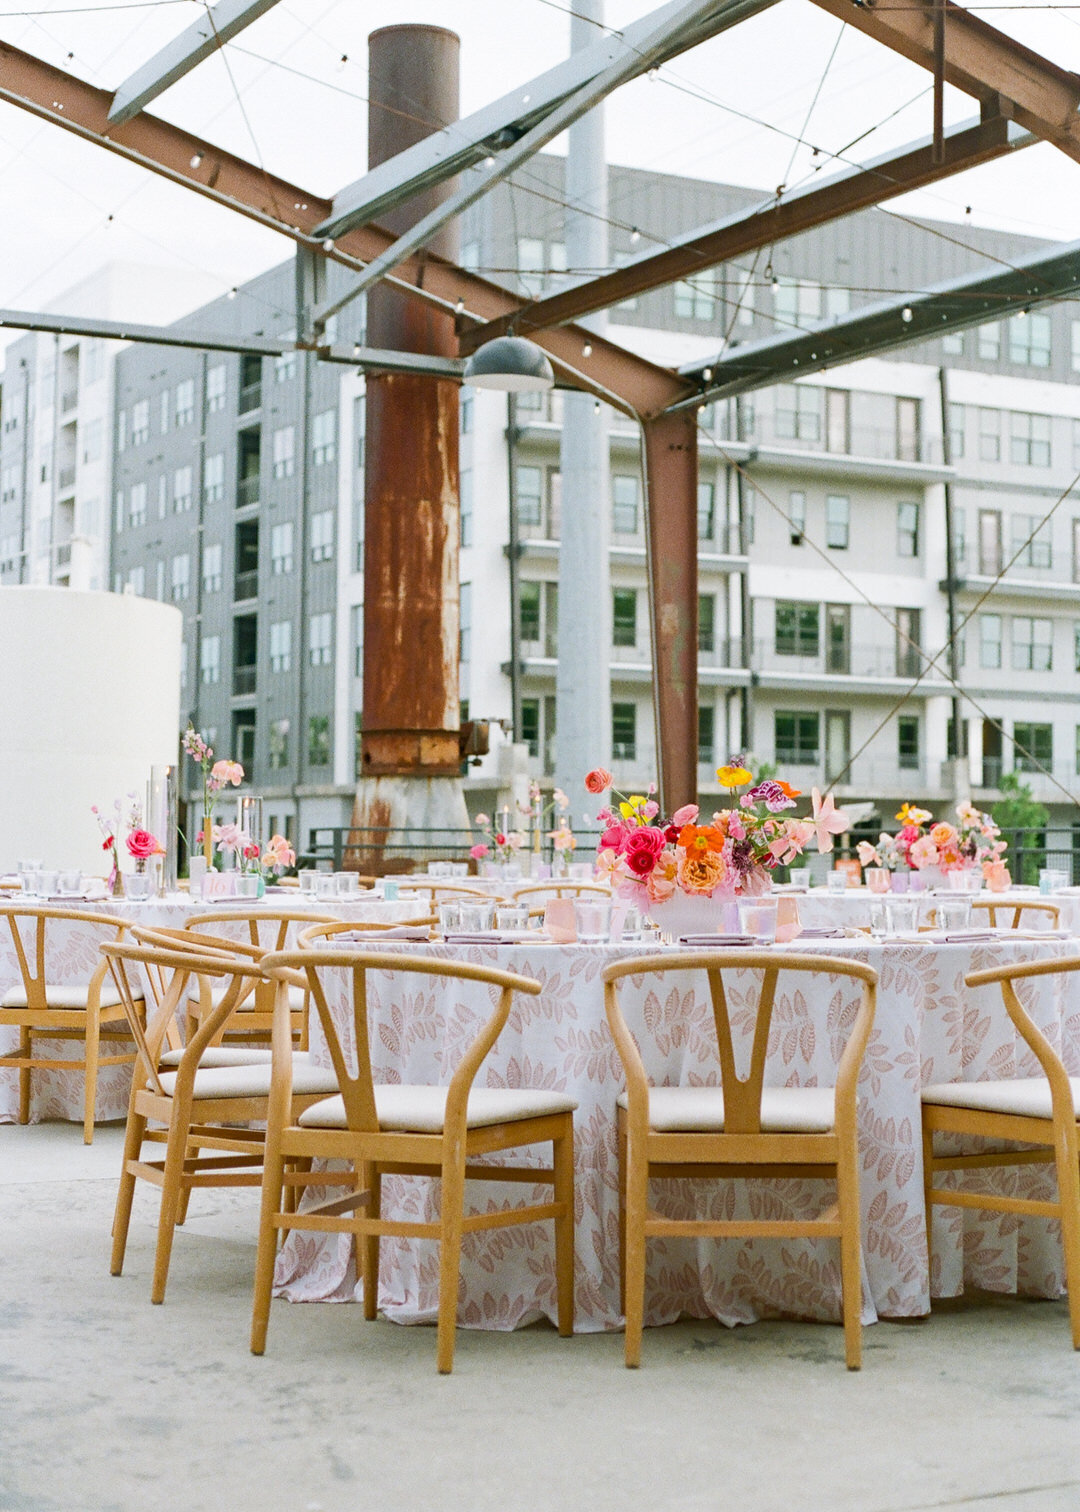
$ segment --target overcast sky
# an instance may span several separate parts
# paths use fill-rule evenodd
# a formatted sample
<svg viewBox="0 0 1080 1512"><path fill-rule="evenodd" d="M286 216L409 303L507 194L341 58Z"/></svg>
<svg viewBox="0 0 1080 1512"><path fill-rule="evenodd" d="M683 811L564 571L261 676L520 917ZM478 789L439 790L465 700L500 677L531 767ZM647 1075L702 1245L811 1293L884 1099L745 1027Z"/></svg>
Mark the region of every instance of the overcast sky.
<svg viewBox="0 0 1080 1512"><path fill-rule="evenodd" d="M855 162L928 134L931 126L930 76L803 0L782 0L770 10L611 96L606 108L608 151L611 162L767 188L831 170L830 153ZM429 22L453 28L462 38L462 114L471 112L562 59L569 47L568 0L284 0L150 107L157 113L324 196L361 175L366 161L366 35L386 23ZM0 306L36 309L113 257L199 271L221 292L291 254L291 243L15 108L0 103ZM0 0L0 38L111 90L204 9L196 0L100 0ZM1057 239L1080 239L1080 166L1049 146L1039 145L892 205L941 219L989 225ZM1080 8L994 2L978 14L1070 70L1080 71ZM606 22L617 27L653 9L649 0L607 0ZM977 114L975 101L949 90L946 119L957 122ZM632 207L613 206L611 214L637 224Z"/></svg>

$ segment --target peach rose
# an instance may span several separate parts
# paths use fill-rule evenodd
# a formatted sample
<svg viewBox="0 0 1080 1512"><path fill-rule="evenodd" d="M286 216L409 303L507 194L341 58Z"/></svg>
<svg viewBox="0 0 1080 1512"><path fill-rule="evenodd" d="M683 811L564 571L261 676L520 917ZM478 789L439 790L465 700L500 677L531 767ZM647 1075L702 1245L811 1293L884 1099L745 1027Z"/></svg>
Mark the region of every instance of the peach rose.
<svg viewBox="0 0 1080 1512"><path fill-rule="evenodd" d="M721 853L713 850L685 852L678 866L678 881L684 891L694 894L710 895L727 881L727 866Z"/></svg>

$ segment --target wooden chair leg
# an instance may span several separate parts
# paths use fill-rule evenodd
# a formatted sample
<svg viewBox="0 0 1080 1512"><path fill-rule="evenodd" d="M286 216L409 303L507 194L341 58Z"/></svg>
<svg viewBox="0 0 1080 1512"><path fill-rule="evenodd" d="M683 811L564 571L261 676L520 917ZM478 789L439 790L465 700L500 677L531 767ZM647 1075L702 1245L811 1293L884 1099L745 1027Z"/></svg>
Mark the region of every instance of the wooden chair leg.
<svg viewBox="0 0 1080 1512"><path fill-rule="evenodd" d="M271 1304L278 1235L273 1219L282 1209L284 1162L281 1152L280 1137L276 1137L268 1130L263 1167L259 1233L255 1271L253 1309L250 1348L254 1355L264 1354Z"/></svg>
<svg viewBox="0 0 1080 1512"><path fill-rule="evenodd" d="M641 1359L646 1265L646 1247L645 1228L647 1208L648 1166L645 1151L636 1149L628 1140L626 1166L625 1257L623 1269L625 1328L625 1363L628 1368L639 1368Z"/></svg>
<svg viewBox="0 0 1080 1512"><path fill-rule="evenodd" d="M191 1194L193 1189L190 1183L184 1183L181 1188L175 1220L177 1226L183 1226L186 1220ZM193 1158L198 1159L198 1145L190 1141L186 1144L185 1155L185 1160Z"/></svg>
<svg viewBox="0 0 1080 1512"><path fill-rule="evenodd" d="M575 1267L574 1245L575 1211L574 1188L574 1148L572 1114L565 1117L565 1133L553 1143L554 1200L565 1205L565 1214L555 1219L555 1255L558 1331L561 1337L569 1337L573 1335Z"/></svg>
<svg viewBox="0 0 1080 1512"><path fill-rule="evenodd" d="M1075 1138L1063 1149L1060 1140L1056 1149L1056 1159L1066 1280L1073 1347L1080 1350L1080 1168L1078 1164L1077 1147Z"/></svg>
<svg viewBox="0 0 1080 1512"><path fill-rule="evenodd" d="M924 1119L922 1126L922 1145L927 1256L927 1268L929 1273L932 1267L933 1251L933 1211L932 1190L934 1183L934 1148L933 1133Z"/></svg>
<svg viewBox="0 0 1080 1512"><path fill-rule="evenodd" d="M29 1063L32 1051L31 1030L27 1027L20 1027L19 1056L26 1063L19 1067L19 1111L18 1120L21 1125L28 1124L30 1114L31 1070Z"/></svg>
<svg viewBox="0 0 1080 1512"><path fill-rule="evenodd" d="M88 1145L92 1143L93 1139L100 1046L100 1022L96 1014L88 1012L84 1044L84 1121L83 1132L84 1144Z"/></svg>
<svg viewBox="0 0 1080 1512"><path fill-rule="evenodd" d="M838 1208L841 1225L841 1266L842 1304L846 1366L851 1371L861 1369L861 1255L860 1212L857 1149L853 1141L850 1148L841 1148L837 1164L837 1188Z"/></svg>
<svg viewBox="0 0 1080 1512"><path fill-rule="evenodd" d="M122 1272L133 1198L137 1177L128 1169L129 1163L139 1160L147 1119L132 1108L129 1112L125 1136L122 1168L112 1231L113 1243L110 1270L112 1275L119 1276Z"/></svg>
<svg viewBox="0 0 1080 1512"><path fill-rule="evenodd" d="M440 1240L440 1271L437 1346L437 1368L440 1374L450 1374L453 1364L460 1271L465 1179L465 1154L463 1148L448 1153L442 1165Z"/></svg>
<svg viewBox="0 0 1080 1512"><path fill-rule="evenodd" d="M358 1246L363 1284L363 1309L365 1320L376 1320L378 1312L380 1249L380 1236L376 1233L360 1236ZM374 1162L362 1163L360 1174L360 1186L369 1192L368 1205L368 1218L377 1219L381 1216L381 1174Z"/></svg>
<svg viewBox="0 0 1080 1512"><path fill-rule="evenodd" d="M626 1308L626 1288L625 1284L626 1264L626 1186L627 1164L627 1140L625 1119L620 1108L617 1112L618 1211L619 1309L625 1315Z"/></svg>
<svg viewBox="0 0 1080 1512"><path fill-rule="evenodd" d="M177 1214L180 1204L187 1142L189 1110L174 1106L166 1149L151 1297L152 1303L159 1304L164 1300Z"/></svg>

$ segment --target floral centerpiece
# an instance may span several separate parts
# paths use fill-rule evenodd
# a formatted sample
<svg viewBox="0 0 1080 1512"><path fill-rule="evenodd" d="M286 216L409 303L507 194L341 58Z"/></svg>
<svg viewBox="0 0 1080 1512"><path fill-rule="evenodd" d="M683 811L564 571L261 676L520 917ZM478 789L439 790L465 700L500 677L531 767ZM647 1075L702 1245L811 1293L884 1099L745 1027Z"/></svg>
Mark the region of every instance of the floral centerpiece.
<svg viewBox="0 0 1080 1512"><path fill-rule="evenodd" d="M152 856L164 853L164 848L153 834L144 828L142 806L135 793L129 793L126 821L122 801L118 798L114 800L112 817L108 817L95 805L91 808L103 836L102 849L110 855L110 868L107 883L112 896L123 896L123 883L119 860L118 839L126 823L127 833L125 843L128 853L134 860L136 873L145 873L146 861Z"/></svg>
<svg viewBox="0 0 1080 1512"><path fill-rule="evenodd" d="M526 838L523 832L509 829L508 823L497 829L490 817L481 813L475 816L474 822L484 838L470 848L470 857L478 862L491 858L503 865L508 864L524 847Z"/></svg>
<svg viewBox="0 0 1080 1512"><path fill-rule="evenodd" d="M534 780L530 784L529 794L530 802L528 809L519 806L519 812L532 818L533 846L537 861L539 861L543 838L551 843L555 858L555 871L565 873L568 869L570 857L576 846L576 840L571 827L568 812L571 801L562 789L555 787L549 801L545 803L540 784ZM552 828L545 831L544 824L552 824Z"/></svg>
<svg viewBox="0 0 1080 1512"><path fill-rule="evenodd" d="M263 848L259 863L265 879L278 876L296 864L296 852L285 837L280 834L274 834Z"/></svg>
<svg viewBox="0 0 1080 1512"><path fill-rule="evenodd" d="M203 813L201 830L196 838L202 844L208 870L212 867L215 837L214 833L213 814L219 792L227 785L238 786L244 779L244 769L240 763L225 759L213 760L213 751L189 722L182 739L182 747L201 769L203 785Z"/></svg>
<svg viewBox="0 0 1080 1512"><path fill-rule="evenodd" d="M258 877L261 891L267 881L295 865L296 853L284 836L275 833L263 848L243 832L237 824L233 823L212 827L212 839L221 855L235 855L237 868L241 874Z"/></svg>
<svg viewBox="0 0 1080 1512"><path fill-rule="evenodd" d="M653 783L646 794L622 795L612 790L612 775L604 768L593 769L585 779L586 790L597 796L610 792L613 800L596 816L605 827L600 837L596 873L610 879L614 891L652 913L677 900L715 901L716 907L695 910L701 919L715 918L721 901L768 892L774 868L796 860L812 840L821 854L833 850L833 837L849 828L848 817L834 806L831 796L812 791L812 815L805 819L789 814L802 794L781 779L766 778L756 783L742 756L734 756L716 775L735 800L733 806L716 812L703 824L698 804L685 804L668 818L661 815Z"/></svg>
<svg viewBox="0 0 1080 1512"><path fill-rule="evenodd" d="M945 821L935 822L929 811L904 802L897 816L902 828L894 835L883 832L876 843L860 842L857 847L858 857L864 868L879 868L903 875L911 870L920 873L966 871L978 866L987 867L998 863L1007 846L992 818L966 800L955 806L956 824Z"/></svg>

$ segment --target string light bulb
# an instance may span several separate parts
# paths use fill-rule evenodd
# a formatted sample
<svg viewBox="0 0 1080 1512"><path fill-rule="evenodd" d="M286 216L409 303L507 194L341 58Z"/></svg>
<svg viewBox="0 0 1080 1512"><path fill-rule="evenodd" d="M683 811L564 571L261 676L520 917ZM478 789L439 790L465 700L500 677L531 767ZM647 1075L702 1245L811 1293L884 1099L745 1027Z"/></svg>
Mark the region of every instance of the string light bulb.
<svg viewBox="0 0 1080 1512"><path fill-rule="evenodd" d="M901 319L906 324L911 323L913 319L913 309L909 306L904 306L901 312Z"/></svg>
<svg viewBox="0 0 1080 1512"><path fill-rule="evenodd" d="M640 230L635 226L631 228L630 239L631 244L635 244L640 241L641 235Z"/></svg>
<svg viewBox="0 0 1080 1512"><path fill-rule="evenodd" d="M190 167L193 169L197 169L201 166L203 159L203 155L197 152L190 158Z"/></svg>
<svg viewBox="0 0 1080 1512"><path fill-rule="evenodd" d="M585 359L591 357L593 350L591 343L586 342L582 349L582 355Z"/></svg>

